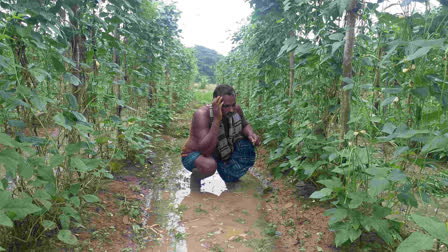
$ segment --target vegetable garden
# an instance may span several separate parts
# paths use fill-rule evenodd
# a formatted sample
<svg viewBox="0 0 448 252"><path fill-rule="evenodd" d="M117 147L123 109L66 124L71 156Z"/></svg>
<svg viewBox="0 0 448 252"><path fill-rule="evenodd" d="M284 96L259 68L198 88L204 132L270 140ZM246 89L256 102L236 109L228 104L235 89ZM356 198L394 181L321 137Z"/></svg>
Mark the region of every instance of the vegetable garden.
<svg viewBox="0 0 448 252"><path fill-rule="evenodd" d="M448 115L448 2L441 0L435 6L427 0L380 1L336 0L248 0L254 10L249 22L233 37L236 47L216 65L216 81L234 86L246 116L269 150L269 166L274 177L312 183L319 188L309 197L328 203L329 229L335 233L335 246L344 248L348 244L357 242L362 234L375 233L385 244L383 248L400 251L440 250L448 245ZM192 86L199 72L193 49L184 47L180 41L178 23L179 13L174 5L148 0L0 0L0 251L21 251L42 246L51 235L70 247L79 244L72 230L82 228L87 205L100 201L96 194L101 183L121 169L125 160L144 165L153 146L153 136L172 121L172 115L186 107L193 97ZM390 8L398 8L403 15L391 14ZM430 214L420 209L434 205Z"/></svg>
<svg viewBox="0 0 448 252"><path fill-rule="evenodd" d="M374 232L393 248L398 245L398 251L438 250L448 243L447 215L439 213L437 202L448 196L447 163L448 145L447 94L448 54L447 27L448 7L446 1L431 7L429 1L364 1L347 0L327 1L281 1L251 0L254 13L249 23L233 37L238 46L217 67L217 82L230 82L239 92L238 100L244 104L250 120L258 131L263 132L264 143L271 148L270 165L276 177L286 176L315 183L320 189L312 194L311 198L332 203L325 214L331 216L328 227L335 231L335 246L356 242L362 233ZM432 203L437 205L434 214L424 215L414 209ZM399 9L403 15L389 14L392 8ZM417 6L423 11L417 12Z"/></svg>

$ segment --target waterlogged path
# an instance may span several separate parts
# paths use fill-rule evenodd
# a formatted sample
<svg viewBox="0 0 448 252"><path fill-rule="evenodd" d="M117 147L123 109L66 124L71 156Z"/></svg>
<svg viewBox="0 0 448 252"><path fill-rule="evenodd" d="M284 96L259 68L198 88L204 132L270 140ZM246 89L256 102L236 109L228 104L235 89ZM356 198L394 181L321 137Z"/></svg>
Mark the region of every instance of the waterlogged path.
<svg viewBox="0 0 448 252"><path fill-rule="evenodd" d="M263 219L262 196L263 187L259 180L250 174L245 175L240 182L226 185L217 173L210 177L202 180L200 191L190 188L190 173L181 165L179 152L186 139L184 133L188 128L188 119L175 118L175 125L166 131L170 135L161 135L159 143L154 143L161 147L155 151L153 164L149 168L155 176L152 179L152 192L145 196L145 209L152 209L146 216L145 222L156 223L151 225L154 235L152 236L156 242L151 242L145 251L272 251L274 244L273 236L266 236L264 231L266 224Z"/></svg>

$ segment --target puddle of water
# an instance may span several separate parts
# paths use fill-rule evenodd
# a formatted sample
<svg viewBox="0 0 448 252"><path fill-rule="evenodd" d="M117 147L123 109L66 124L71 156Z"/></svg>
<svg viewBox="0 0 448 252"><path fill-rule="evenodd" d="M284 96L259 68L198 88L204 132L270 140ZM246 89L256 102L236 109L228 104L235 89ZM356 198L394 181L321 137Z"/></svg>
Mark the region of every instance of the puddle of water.
<svg viewBox="0 0 448 252"><path fill-rule="evenodd" d="M186 234L185 228L181 222L181 216L176 210L184 199L191 193L190 184L190 177L191 173L184 168L179 162L173 162L174 158L167 155L158 167L154 167L158 172L158 179L164 182L153 184L151 193L145 196L145 207L148 209L153 209L153 213L145 213L143 225L145 225L150 216L155 214L156 218L156 222L162 225L164 229L169 231L170 239L170 247L175 249L171 251L182 252L187 251L187 247L186 240L182 239L176 239L177 234ZM238 191L252 189L261 192L262 186L257 178L248 174L243 177L241 182L226 184L216 171L214 175L202 180L201 185L200 192L205 194L210 193L219 196L224 192L229 191Z"/></svg>

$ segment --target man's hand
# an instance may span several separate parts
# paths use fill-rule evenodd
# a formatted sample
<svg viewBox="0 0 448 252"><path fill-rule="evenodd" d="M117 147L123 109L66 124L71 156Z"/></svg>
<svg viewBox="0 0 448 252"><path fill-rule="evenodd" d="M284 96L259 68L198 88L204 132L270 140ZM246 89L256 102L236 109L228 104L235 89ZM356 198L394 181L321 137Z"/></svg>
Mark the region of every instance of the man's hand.
<svg viewBox="0 0 448 252"><path fill-rule="evenodd" d="M223 104L223 100L221 96L218 96L214 98L212 104L213 112L214 116L218 121L219 123L222 119L222 111L221 109Z"/></svg>
<svg viewBox="0 0 448 252"><path fill-rule="evenodd" d="M261 141L259 137L254 133L248 136L248 137L250 141L251 141L254 146L259 146L261 145Z"/></svg>

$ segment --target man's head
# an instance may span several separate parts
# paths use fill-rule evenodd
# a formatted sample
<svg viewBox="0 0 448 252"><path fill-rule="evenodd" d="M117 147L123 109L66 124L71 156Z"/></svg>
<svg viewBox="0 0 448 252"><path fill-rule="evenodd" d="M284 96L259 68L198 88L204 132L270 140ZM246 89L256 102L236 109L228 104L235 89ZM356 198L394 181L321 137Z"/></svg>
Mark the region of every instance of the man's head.
<svg viewBox="0 0 448 252"><path fill-rule="evenodd" d="M221 84L216 87L213 93L213 98L217 98L215 97L220 96L227 95L236 97L235 92L235 91L232 86L227 85L225 84Z"/></svg>
<svg viewBox="0 0 448 252"><path fill-rule="evenodd" d="M223 101L222 109L222 113L224 117L231 116L234 112L236 104L236 96L235 91L232 86L231 86L223 84L222 85L218 85L215 89L213 93L213 98L220 96L222 97Z"/></svg>

